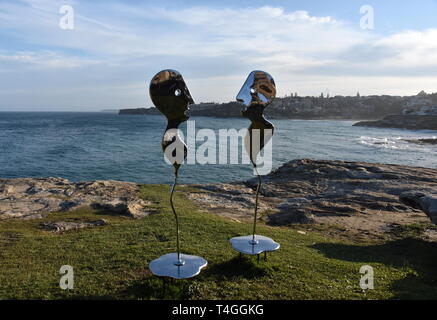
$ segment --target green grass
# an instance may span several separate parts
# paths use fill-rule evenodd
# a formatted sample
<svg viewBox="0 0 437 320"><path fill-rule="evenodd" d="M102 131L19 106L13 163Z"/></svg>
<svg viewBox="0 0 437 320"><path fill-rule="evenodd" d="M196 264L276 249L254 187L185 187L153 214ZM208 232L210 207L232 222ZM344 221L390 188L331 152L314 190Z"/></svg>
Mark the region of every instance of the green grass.
<svg viewBox="0 0 437 320"><path fill-rule="evenodd" d="M412 237L403 238L383 243L362 243L328 238L316 231L308 231L305 236L290 228L279 228L260 225L257 233L272 237L281 244L280 250L269 255L269 260L257 262L256 257L245 257L240 260L229 244L230 237L250 234L252 225L233 221L202 212L179 191L176 196L176 205L180 214L182 249L183 253L199 255L207 259L209 264L198 277L188 280L169 281L153 276L148 270L148 263L163 254L175 251L174 222L168 203L169 187L156 185L143 186L142 197L156 201L158 213L141 220L107 214L86 209L65 213L52 213L43 219L26 221L14 220L0 222L0 299L273 299L437 299L437 245ZM41 229L41 224L46 221L85 220L94 220L103 218L109 222L106 226L54 234ZM359 286L359 268L364 264L373 265L375 273L375 290L362 291ZM60 290L59 285L60 275L59 270L62 265L72 265L75 273L75 286L73 290Z"/></svg>

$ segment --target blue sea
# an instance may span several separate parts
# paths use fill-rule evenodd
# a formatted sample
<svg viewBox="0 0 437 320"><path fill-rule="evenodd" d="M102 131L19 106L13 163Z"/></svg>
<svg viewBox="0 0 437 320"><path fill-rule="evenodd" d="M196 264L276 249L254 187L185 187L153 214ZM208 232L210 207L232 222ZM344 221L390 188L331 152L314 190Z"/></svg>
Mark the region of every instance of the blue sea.
<svg viewBox="0 0 437 320"><path fill-rule="evenodd" d="M107 179L145 183L170 183L172 179L172 169L164 160L160 142L166 122L162 116L118 115L113 113L23 112L0 112L0 177L5 178L30 177L62 177L75 181ZM429 138L437 138L437 131L418 131L391 129L352 127L354 121L342 121L272 120L275 126L272 166L276 168L290 160L304 158L338 160L361 161L398 164L437 168L437 146L425 146L406 142L405 139ZM253 174L250 165L214 164L216 165L184 165L180 171L180 182L185 183L204 183L237 181L251 178ZM238 129L248 127L249 123L246 119L224 119L201 117L193 117L189 120L195 120L196 129L208 128L214 130L234 128ZM186 132L186 125L182 125L181 130Z"/></svg>

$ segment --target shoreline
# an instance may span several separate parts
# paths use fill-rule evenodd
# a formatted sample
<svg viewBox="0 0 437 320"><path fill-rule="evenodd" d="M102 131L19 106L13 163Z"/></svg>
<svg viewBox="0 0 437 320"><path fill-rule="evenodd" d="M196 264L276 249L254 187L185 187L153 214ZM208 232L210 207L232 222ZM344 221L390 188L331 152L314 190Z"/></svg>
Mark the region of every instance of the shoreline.
<svg viewBox="0 0 437 320"><path fill-rule="evenodd" d="M165 182L153 183L144 183L127 180L109 179L84 179L76 180L61 176L62 175L54 176L29 176L9 177L0 175L0 184L2 180L27 179L60 179L67 180L74 183L87 183L93 181L114 181L122 183L131 183L141 185L166 185L169 184ZM383 163L379 162L359 161L354 161L338 159L331 160L321 159L313 159L302 158L300 159L293 159L285 162L280 165L276 168L273 168L270 174L279 169L283 166L290 162L303 160L320 161L336 162L355 163L365 163L371 165L396 166L413 168L422 169L428 169L437 170L437 164L436 167L416 166L409 165L396 163ZM421 145L433 144L437 143L437 138L433 139L411 139L405 141ZM244 183L244 180L231 180L217 183L219 184L228 183L226 184ZM205 183L181 183L184 185L211 185L211 182L207 182ZM432 142L427 141L432 140Z"/></svg>
<svg viewBox="0 0 437 320"><path fill-rule="evenodd" d="M370 238L389 233L393 225L404 225L437 222L432 214L428 217L420 207L411 203L407 204L401 198L406 193L421 193L428 194L437 199L437 169L389 164L378 164L363 162L300 159L288 162L263 178L260 199L260 212L266 224L274 226L307 225L340 225L355 236L365 232ZM138 195L141 188L154 185L110 180L102 180L74 182L61 178L0 178L0 221L8 220L12 218L26 219L41 219L51 212L73 211L83 207L87 207L137 219L146 217L154 212L154 206L152 202L142 200ZM246 181L241 181L226 183L180 185L185 196L207 212L240 222L249 222L252 216L254 191L256 187L256 177Z"/></svg>
<svg viewBox="0 0 437 320"><path fill-rule="evenodd" d="M108 115L139 116L155 116L164 117L160 114L142 114L138 113L134 114L120 114L116 113L120 110L112 111L103 111L97 110L95 111L0 111L0 113L70 113L68 114L75 113L88 113L97 114ZM269 119L274 120L289 120L312 121L325 121L323 120L330 121L372 121L377 119L375 118L332 118L328 117L324 118L297 118L269 117ZM202 115L193 115L189 118L205 118L228 119L245 119L239 116L231 117L222 117Z"/></svg>

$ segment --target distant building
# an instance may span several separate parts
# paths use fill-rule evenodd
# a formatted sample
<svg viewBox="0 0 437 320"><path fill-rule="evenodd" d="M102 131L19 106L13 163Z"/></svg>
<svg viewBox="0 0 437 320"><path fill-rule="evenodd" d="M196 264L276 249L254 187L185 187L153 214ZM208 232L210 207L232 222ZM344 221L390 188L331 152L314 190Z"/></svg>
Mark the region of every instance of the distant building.
<svg viewBox="0 0 437 320"><path fill-rule="evenodd" d="M437 106L424 106L419 109L420 110L404 109L402 113L405 115L437 115Z"/></svg>

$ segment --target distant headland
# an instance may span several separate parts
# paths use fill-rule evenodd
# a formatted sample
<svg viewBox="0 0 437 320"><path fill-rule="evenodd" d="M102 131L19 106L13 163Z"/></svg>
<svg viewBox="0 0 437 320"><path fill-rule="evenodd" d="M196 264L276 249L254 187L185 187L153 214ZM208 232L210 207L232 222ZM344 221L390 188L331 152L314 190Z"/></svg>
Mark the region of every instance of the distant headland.
<svg viewBox="0 0 437 320"><path fill-rule="evenodd" d="M154 107L152 108L142 108L124 109L120 109L118 113L121 115L157 115L161 113Z"/></svg>
<svg viewBox="0 0 437 320"><path fill-rule="evenodd" d="M294 94L280 98L275 99L273 103L266 109L265 115L272 119L291 119L314 120L324 119L355 120L377 120L390 115L401 115L416 114L421 112L421 110L429 110L424 115L437 110L437 93L428 94L422 91L419 94L411 96L396 96L382 95L362 96L358 93L354 96L331 96L322 94L318 97L309 96L303 97ZM227 118L240 117L241 106L238 102L220 103L212 103L201 103L190 106L190 116L198 116ZM143 108L123 109L119 110L119 115L153 115L160 114L159 111L153 108Z"/></svg>

